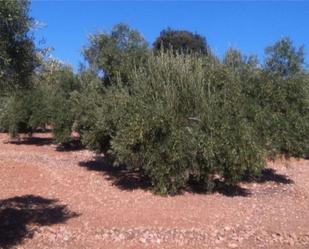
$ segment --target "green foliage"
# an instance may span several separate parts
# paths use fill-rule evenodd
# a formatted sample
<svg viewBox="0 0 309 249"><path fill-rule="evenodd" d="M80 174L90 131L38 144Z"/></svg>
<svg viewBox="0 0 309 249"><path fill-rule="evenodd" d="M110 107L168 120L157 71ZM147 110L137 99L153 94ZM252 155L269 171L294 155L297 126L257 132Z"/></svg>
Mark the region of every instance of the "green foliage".
<svg viewBox="0 0 309 249"><path fill-rule="evenodd" d="M12 90L12 88L28 86L30 83L30 79L33 71L36 65L35 47L32 39L29 35L29 31L34 21L28 16L29 8L29 1L25 0L12 0L8 1L4 0L0 0L0 75L0 90Z"/></svg>
<svg viewBox="0 0 309 249"><path fill-rule="evenodd" d="M251 67L252 69L256 69L258 65L258 61L256 57L257 56L252 55L248 57L242 55L240 51L236 49L230 48L229 48L225 54L223 60L223 64L235 71L242 70L247 69L245 68Z"/></svg>
<svg viewBox="0 0 309 249"><path fill-rule="evenodd" d="M50 118L50 122L53 128L53 133L55 138L57 142L62 143L67 143L71 141L71 134L73 130L73 126L75 121L74 104L72 97L76 91L78 91L80 87L79 83L71 68L65 65L60 64L50 68L50 76L45 79L48 82L49 86L47 89L49 90L49 100Z"/></svg>
<svg viewBox="0 0 309 249"><path fill-rule="evenodd" d="M30 89L33 84L33 72L37 64L37 58L35 54L35 48L33 40L29 33L30 29L33 24L32 18L28 16L29 8L29 1L23 0L14 0L10 1L0 0L0 130L6 131L10 131L11 135L15 136L20 132L31 132L32 128L38 125L43 118L36 119L34 112L39 112L40 103L42 99L40 93L41 89L36 89L32 95Z"/></svg>
<svg viewBox="0 0 309 249"><path fill-rule="evenodd" d="M9 95L1 98L0 107L0 125L1 129L9 132L15 138L19 133L30 133L39 127L45 128L46 124L52 124L54 136L57 142L64 143L71 141L71 134L73 130L73 125L75 121L74 104L72 97L75 91L79 90L79 83L71 68L54 60L47 60L33 76L31 82L31 87L23 88L13 92Z"/></svg>
<svg viewBox="0 0 309 249"><path fill-rule="evenodd" d="M243 109L244 99L242 94L242 83L222 67L217 67L201 58L193 56L177 55L176 57L170 53L150 57L144 67L133 71L129 80L129 88L122 81L115 87L107 91L106 96L115 96L106 102L110 109L106 110L106 104L101 110L102 115L93 126L98 130L105 131L111 138L111 152L120 164L124 164L129 168L142 170L152 180L155 190L163 194L173 194L185 186L191 176L210 186L215 176L223 178L226 183L237 183L247 172L256 173L264 164L264 151L256 138L257 134L247 119Z"/></svg>
<svg viewBox="0 0 309 249"><path fill-rule="evenodd" d="M108 87L103 86L101 81L90 71L85 71L81 73L79 78L81 86L80 91L75 93L73 97L74 106L74 111L76 115L75 128L80 134L81 136L82 143L89 148L99 152L107 152L110 148L110 142L113 135L115 134L122 116L126 114L126 109L120 107L128 101L128 88L118 84L116 82L112 85Z"/></svg>
<svg viewBox="0 0 309 249"><path fill-rule="evenodd" d="M229 50L222 66L205 57L169 53L150 56L144 66L132 70L127 82L120 81L111 88L102 88L100 95L102 99L99 104L92 101L93 117L93 125L85 133L84 142L91 148L101 151L106 151L106 146L110 145L110 152L116 160L116 164L122 164L131 169L140 170L150 178L156 191L162 194L174 194L186 185L190 177L202 183L207 187L213 186L215 178L230 184L235 184L246 175L257 175L264 166L267 156L285 155L290 156L308 156L308 137L307 133L309 122L308 117L308 75L300 73L287 78L265 71L258 67L254 57L244 57L237 51ZM91 102L89 98L86 102Z"/></svg>
<svg viewBox="0 0 309 249"><path fill-rule="evenodd" d="M207 44L205 37L198 34L195 34L189 31L183 30L174 30L169 28L162 31L153 44L153 48L155 52L157 52L163 49L166 50L172 50L178 53L199 53L205 55L211 55L211 52Z"/></svg>
<svg viewBox="0 0 309 249"><path fill-rule="evenodd" d="M250 82L251 86L250 94L254 99L255 104L259 108L254 121L257 128L261 136L260 137L264 139L265 147L271 155L282 154L288 156L295 156L299 157L304 156L308 156L309 150L308 143L309 145L308 135L309 115L309 104L308 100L309 92L309 78L304 74L300 73L288 78L277 77L272 74L262 72L258 79L254 82Z"/></svg>
<svg viewBox="0 0 309 249"><path fill-rule="evenodd" d="M109 132L105 132L105 130L108 130L108 126L104 125L100 131L96 126L98 119L102 119L101 116L106 114L102 112L102 109L107 107L106 103L107 97L101 81L95 74L95 73L89 70L81 72L78 79L80 83L80 91L76 92L72 95L73 109L74 114L75 112L75 118L74 129L80 133L82 139L82 143L92 149L99 151L104 151L109 142L109 138L108 136Z"/></svg>
<svg viewBox="0 0 309 249"><path fill-rule="evenodd" d="M304 67L304 47L295 48L290 40L286 38L279 41L266 49L267 58L264 67L260 66L255 56L246 57L237 50L229 48L221 64L212 54L203 36L186 31L164 30L154 43L154 55L149 52L146 42L139 32L123 24L116 25L110 33L99 33L90 37L90 43L84 50L84 56L90 66L75 74L72 68L55 60L37 56L29 31L33 21L28 15L29 2L20 0L8 1L0 1L0 131L7 131L13 136L23 133L30 133L39 127L51 123L56 141L60 143L69 143L72 138L72 132L77 131L80 135L81 142L89 148L99 152L108 152L115 160L115 166L122 165L130 169L139 171L149 177L156 192L163 194L175 194L186 186L191 178L210 189L217 180L227 184L235 184L247 175L258 175L265 164L267 157L280 155L299 156L309 156L309 76Z"/></svg>
<svg viewBox="0 0 309 249"><path fill-rule="evenodd" d="M103 78L106 85L108 85L115 81L119 75L125 81L128 74L132 69L132 66L141 64L144 60L148 53L147 43L138 31L135 30L124 24L119 24L114 26L110 33L100 33L90 36L90 44L84 50L85 59L88 61L92 68L98 71L98 73L103 74Z"/></svg>
<svg viewBox="0 0 309 249"><path fill-rule="evenodd" d="M296 48L294 47L292 41L288 38L283 38L275 43L275 44L266 48L265 51L267 55L265 68L270 72L278 74L283 77L287 77L292 76L297 73L303 70L304 58L304 47Z"/></svg>
<svg viewBox="0 0 309 249"><path fill-rule="evenodd" d="M45 92L45 90L38 85L33 89L24 89L17 92L8 97L2 98L2 101L0 109L1 110L0 117L0 125L1 129L10 133L12 137L16 137L20 133L32 133L33 130L40 126L44 126L48 119L48 113L46 109L47 103Z"/></svg>

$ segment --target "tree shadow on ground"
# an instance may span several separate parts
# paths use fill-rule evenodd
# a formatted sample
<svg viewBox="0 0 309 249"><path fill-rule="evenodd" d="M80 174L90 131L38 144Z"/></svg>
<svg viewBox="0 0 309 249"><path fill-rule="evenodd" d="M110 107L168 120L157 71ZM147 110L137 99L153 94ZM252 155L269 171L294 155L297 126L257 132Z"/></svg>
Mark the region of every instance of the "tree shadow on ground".
<svg viewBox="0 0 309 249"><path fill-rule="evenodd" d="M112 159L108 157L98 157L93 160L79 163L80 166L86 168L89 170L97 171L101 172L105 175L106 179L112 182L112 184L122 190L132 191L136 189L152 190L151 180L140 171L133 171L129 170L122 166L118 167L114 167L112 164ZM229 197L240 196L244 197L252 195L251 194L250 190L245 188L238 185L228 185L221 181L217 180L214 183L214 185L211 189L211 191L207 190L203 185L193 180L190 180L187 187L181 192L188 192L198 194L203 194L212 193L216 192ZM283 184L291 184L294 182L286 176L277 173L274 169L270 168L266 168L262 171L260 176L255 178L251 178L247 177L243 182L253 182L260 183L271 182Z"/></svg>
<svg viewBox="0 0 309 249"><path fill-rule="evenodd" d="M56 150L62 152L78 151L79 150L85 149L85 148L81 143L79 140L73 140L69 142L60 144L57 144L53 138L51 137L45 137L29 136L31 137L26 137L19 139L11 139L8 143L16 145L29 145L42 146L49 145L53 144L56 145Z"/></svg>
<svg viewBox="0 0 309 249"><path fill-rule="evenodd" d="M273 169L271 168L266 168L264 169L263 169L260 176L258 177L248 177L244 179L244 182L255 182L259 183L272 182L280 184L293 184L294 182L293 180L289 178L285 175L279 174Z"/></svg>
<svg viewBox="0 0 309 249"><path fill-rule="evenodd" d="M54 142L53 138L31 137L26 137L28 138L18 139L13 139L9 142L10 144L19 145L34 145L39 146L50 145L54 143Z"/></svg>
<svg viewBox="0 0 309 249"><path fill-rule="evenodd" d="M24 239L33 237L35 231L33 227L38 226L44 226L62 223L66 222L69 219L79 216L78 214L68 210L66 206L57 204L58 200L44 198L39 196L27 195L23 196L0 200L0 248L8 249L21 243ZM30 226L33 226L31 229Z"/></svg>
<svg viewBox="0 0 309 249"><path fill-rule="evenodd" d="M98 157L94 160L79 163L80 166L85 168L88 170L97 171L101 172L105 175L107 180L111 181L113 186L115 186L122 190L132 191L136 189L151 190L151 183L150 179L139 171L134 171L126 169L124 166L114 167L112 164L112 159L105 157Z"/></svg>
<svg viewBox="0 0 309 249"><path fill-rule="evenodd" d="M58 144L56 148L57 151L64 152L77 151L85 149L85 148L82 144L80 140L79 140L76 139L66 143Z"/></svg>
<svg viewBox="0 0 309 249"><path fill-rule="evenodd" d="M238 185L228 185L221 181L217 180L214 181L214 183L213 187L209 189L205 189L205 188L201 183L197 182L194 180L190 180L188 185L185 190L190 193L199 194L219 193L225 196L232 197L238 196L245 197L250 196L251 194L250 190L249 190Z"/></svg>

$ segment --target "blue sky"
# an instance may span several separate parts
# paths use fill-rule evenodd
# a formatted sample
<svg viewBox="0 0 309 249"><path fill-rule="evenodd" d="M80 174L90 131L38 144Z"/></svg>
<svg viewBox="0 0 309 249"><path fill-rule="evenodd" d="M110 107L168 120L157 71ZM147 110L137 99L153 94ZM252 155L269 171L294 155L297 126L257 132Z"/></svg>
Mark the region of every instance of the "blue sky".
<svg viewBox="0 0 309 249"><path fill-rule="evenodd" d="M140 31L148 42L150 46L163 28L169 27L177 29L184 29L199 33L205 36L209 45L218 56L222 57L227 48L232 47L240 49L246 54L257 54L262 61L264 53L264 48L284 36L289 36L297 46L304 44L306 53L306 63L309 64L309 1L197 1L90 1L82 0L53 1L33 0L31 6L31 16L45 25L41 28L34 31L37 43L44 38L46 42L45 46L54 46L53 56L72 65L76 70L83 59L81 53L82 49L87 43L87 35L99 31L109 31L115 23L123 22Z"/></svg>

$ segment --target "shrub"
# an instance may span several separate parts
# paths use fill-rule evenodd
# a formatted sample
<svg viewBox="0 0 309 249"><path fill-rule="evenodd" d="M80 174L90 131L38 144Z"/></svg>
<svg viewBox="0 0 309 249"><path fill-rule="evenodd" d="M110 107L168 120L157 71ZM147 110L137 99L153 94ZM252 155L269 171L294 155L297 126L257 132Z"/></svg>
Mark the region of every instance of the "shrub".
<svg viewBox="0 0 309 249"><path fill-rule="evenodd" d="M153 44L153 49L155 53L162 51L160 50L165 50L170 51L171 49L179 53L199 53L210 56L211 52L209 47L206 41L205 37L202 36L196 33L191 32L186 30L175 30L168 28L161 31L159 37L158 36Z"/></svg>
<svg viewBox="0 0 309 249"><path fill-rule="evenodd" d="M249 82L251 90L250 94L255 104L259 110L256 114L253 121L260 135L260 138L264 139L263 143L270 155L274 156L278 154L289 156L295 156L300 157L307 156L309 151L308 129L309 121L309 104L308 100L309 92L309 79L305 74L300 73L288 78L279 77L268 73L261 73L258 80Z"/></svg>
<svg viewBox="0 0 309 249"><path fill-rule="evenodd" d="M125 24L119 23L112 28L111 32L107 33L98 33L90 36L89 45L84 49L83 53L87 61L92 69L96 70L99 75L101 74L102 79L105 84L109 85L116 81L116 77L121 77L123 81L126 81L129 73L134 65L142 64L148 55L147 43L141 34L136 30L131 28Z"/></svg>
<svg viewBox="0 0 309 249"><path fill-rule="evenodd" d="M30 1L26 0L12 0L8 1L4 0L0 0L0 68L0 95L3 90L10 90L27 87L29 86L32 74L37 65L37 60L35 46L33 37L30 36L30 31L34 24L34 20L29 16L30 6Z"/></svg>
<svg viewBox="0 0 309 249"><path fill-rule="evenodd" d="M53 133L57 142L64 143L71 141L71 135L75 118L75 114L73 111L73 105L72 96L73 92L79 89L79 84L73 72L69 67L62 65L50 68L48 65L44 65L45 67L34 75L32 79L31 84L28 88L20 89L11 93L5 97L0 98L2 99L0 106L1 111L0 118L0 128L9 132L14 138L20 133L30 133L40 126L44 128L46 124L52 124L53 129Z"/></svg>
<svg viewBox="0 0 309 249"><path fill-rule="evenodd" d="M108 125L106 124L102 125L101 129L97 127L97 122L100 118L102 121L102 114L104 118L105 111L107 107L106 103L107 95L105 95L105 89L101 81L93 72L89 71L82 71L79 76L80 87L80 91L76 92L72 95L73 109L73 113L75 114L75 118L74 129L79 132L81 137L82 143L91 149L98 151L104 151L106 147L108 147L110 136L109 138Z"/></svg>
<svg viewBox="0 0 309 249"><path fill-rule="evenodd" d="M16 137L20 133L32 133L38 126L44 126L48 122L49 118L49 113L47 109L48 103L46 97L46 92L44 88L40 85L35 85L35 87L28 89L22 89L8 96L2 98L2 102L0 105L1 112L0 117L0 126L2 130L9 132L12 137Z"/></svg>
<svg viewBox="0 0 309 249"><path fill-rule="evenodd" d="M112 138L116 133L119 128L118 126L121 121L123 116L127 115L126 110L124 107L129 99L129 94L127 90L118 85L114 85L107 88L103 88L100 86L89 85L74 97L79 104L75 107L80 107L78 111L76 123L81 136L82 142L86 147L99 152L108 152L110 148L110 143ZM100 91L96 91L99 87Z"/></svg>
<svg viewBox="0 0 309 249"><path fill-rule="evenodd" d="M79 91L80 87L79 83L71 68L63 65L56 70L53 74L51 79L49 79L51 85L50 90L49 102L50 108L51 118L51 122L53 129L53 133L56 141L60 143L69 143L71 140L71 135L73 130L73 126L75 121L75 114L73 110L74 104L72 97L76 91Z"/></svg>
<svg viewBox="0 0 309 249"><path fill-rule="evenodd" d="M128 168L140 170L150 178L156 191L162 194L174 194L186 185L191 176L208 186L212 184L215 177L219 177L229 184L234 184L249 172L253 174L259 171L264 165L264 152L258 139L254 127L246 117L243 106L245 99L242 93L242 84L237 77L223 67L209 63L207 59L196 56L174 55L169 53L150 57L143 68L137 69L132 72L127 86L120 81L116 87L108 90L106 95L108 100L101 110L102 114L94 126L99 130L104 131L111 137L111 152L120 164L125 164Z"/></svg>

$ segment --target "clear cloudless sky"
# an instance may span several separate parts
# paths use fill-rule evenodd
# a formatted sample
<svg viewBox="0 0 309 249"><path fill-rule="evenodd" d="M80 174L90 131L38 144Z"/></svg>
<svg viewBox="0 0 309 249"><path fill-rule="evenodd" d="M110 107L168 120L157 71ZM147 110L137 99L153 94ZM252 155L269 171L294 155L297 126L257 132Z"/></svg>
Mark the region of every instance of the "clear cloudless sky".
<svg viewBox="0 0 309 249"><path fill-rule="evenodd" d="M87 43L87 35L99 31L110 31L113 25L122 22L128 24L132 27L139 30L151 45L162 29L168 27L193 31L203 35L214 52L221 58L229 47L238 48L246 54L257 54L262 61L264 57L264 48L282 37L289 36L296 46L305 45L306 57L306 63L309 64L309 1L175 1L90 1L72 0L62 1L56 0L52 1L32 0L30 15L41 23L41 28L35 30L35 38L37 43L44 39L46 41L44 46L50 46L55 49L52 55L64 62L72 64L76 70L80 62L83 62L82 49Z"/></svg>

